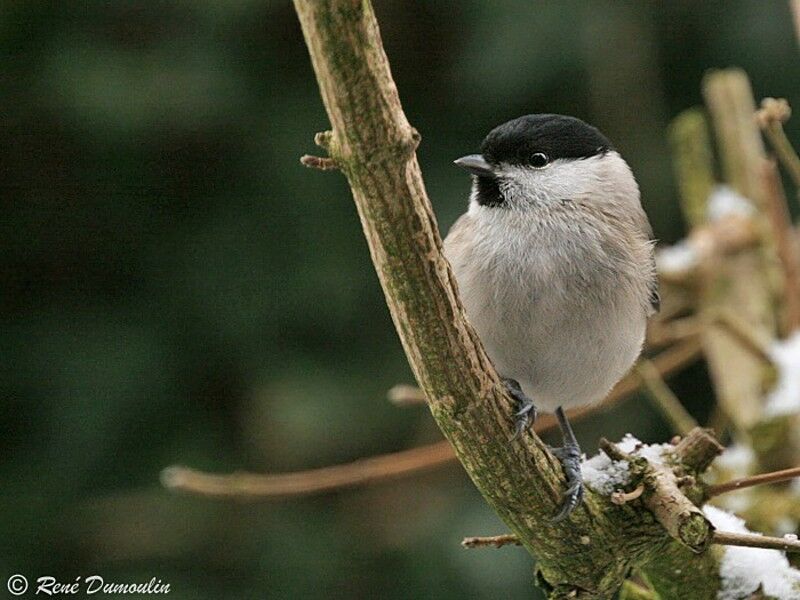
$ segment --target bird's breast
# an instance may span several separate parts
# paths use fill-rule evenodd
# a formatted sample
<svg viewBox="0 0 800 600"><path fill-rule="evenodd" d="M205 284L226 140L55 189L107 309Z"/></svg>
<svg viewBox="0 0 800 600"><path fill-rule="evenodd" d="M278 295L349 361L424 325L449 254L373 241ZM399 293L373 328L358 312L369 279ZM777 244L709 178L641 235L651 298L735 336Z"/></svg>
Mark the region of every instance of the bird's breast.
<svg viewBox="0 0 800 600"><path fill-rule="evenodd" d="M600 400L637 358L644 337L648 292L644 275L649 266L644 255L638 258L634 245L619 244L619 232L606 231L576 221L524 227L517 223L490 223L488 227L473 227L445 241L445 250L453 268L468 318L482 340L499 373L519 381L524 391L545 411Z"/></svg>

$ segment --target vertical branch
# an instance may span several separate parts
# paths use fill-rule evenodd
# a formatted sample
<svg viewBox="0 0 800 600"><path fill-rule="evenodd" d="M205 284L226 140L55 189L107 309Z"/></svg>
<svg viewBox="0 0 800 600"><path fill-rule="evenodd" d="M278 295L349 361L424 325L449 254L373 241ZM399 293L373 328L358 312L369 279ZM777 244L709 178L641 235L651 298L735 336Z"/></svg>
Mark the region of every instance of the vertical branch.
<svg viewBox="0 0 800 600"><path fill-rule="evenodd" d="M769 220L778 258L782 267L783 305L782 333L786 335L800 327L800 252L798 252L797 237L791 219L786 198L778 169L774 161L769 160L763 162L762 171L765 188L765 205L767 216Z"/></svg>
<svg viewBox="0 0 800 600"><path fill-rule="evenodd" d="M761 103L761 108L757 114L757 120L776 155L793 181L796 187L800 189L800 160L785 132L783 125L791 117L791 109L786 99L764 98Z"/></svg>
<svg viewBox="0 0 800 600"><path fill-rule="evenodd" d="M669 540L662 528L643 507L619 507L589 491L582 506L566 521L552 522L565 482L557 460L534 434L513 442L513 405L496 375L474 331L465 321L454 278L441 250L441 241L414 151L420 139L404 115L383 48L375 16L368 0L293 0L333 130L317 138L348 180L371 254L390 312L415 376L428 399L430 410L473 482L528 551L537 557L537 578L552 600L613 598L633 567L653 559ZM713 598L717 580L707 584L708 593L697 598ZM692 536L692 547L702 548L704 540Z"/></svg>
<svg viewBox="0 0 800 600"><path fill-rule="evenodd" d="M703 92L712 120L726 180L741 194L751 199L760 210L764 205L764 184L760 166L766 158L763 142L754 118L755 104L747 77L741 70L713 71L703 81ZM708 316L727 311L735 313L755 332L767 339L773 339L776 328L772 294L769 281L765 275L765 263L761 249L745 250L706 268L699 309ZM720 403L738 431L747 431L761 419L764 364L745 349L734 342L717 326L710 326L702 339Z"/></svg>

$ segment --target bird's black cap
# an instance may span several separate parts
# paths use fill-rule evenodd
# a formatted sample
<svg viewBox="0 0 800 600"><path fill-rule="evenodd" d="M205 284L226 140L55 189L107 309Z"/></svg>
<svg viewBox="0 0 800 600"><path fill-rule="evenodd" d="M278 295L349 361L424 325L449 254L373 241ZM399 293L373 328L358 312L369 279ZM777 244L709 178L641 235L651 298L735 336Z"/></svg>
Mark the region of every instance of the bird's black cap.
<svg viewBox="0 0 800 600"><path fill-rule="evenodd" d="M538 153L544 153L550 161L561 159L581 159L605 153L613 149L611 143L598 129L574 117L552 114L532 114L517 118L500 125L491 131L484 140L481 149L484 157L490 164L497 164L501 162L520 165L529 165L533 156Z"/></svg>

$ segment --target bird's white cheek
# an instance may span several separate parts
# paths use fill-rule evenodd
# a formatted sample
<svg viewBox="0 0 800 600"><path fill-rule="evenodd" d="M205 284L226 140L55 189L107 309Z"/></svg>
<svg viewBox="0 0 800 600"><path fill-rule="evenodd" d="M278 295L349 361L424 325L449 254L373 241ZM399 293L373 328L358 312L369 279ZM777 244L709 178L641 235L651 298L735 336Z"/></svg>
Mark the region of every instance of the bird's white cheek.
<svg viewBox="0 0 800 600"><path fill-rule="evenodd" d="M532 169L518 168L509 169L505 176L507 196L516 200L515 204L527 203L543 204L562 199L574 186L570 178L561 178L552 167L536 170Z"/></svg>

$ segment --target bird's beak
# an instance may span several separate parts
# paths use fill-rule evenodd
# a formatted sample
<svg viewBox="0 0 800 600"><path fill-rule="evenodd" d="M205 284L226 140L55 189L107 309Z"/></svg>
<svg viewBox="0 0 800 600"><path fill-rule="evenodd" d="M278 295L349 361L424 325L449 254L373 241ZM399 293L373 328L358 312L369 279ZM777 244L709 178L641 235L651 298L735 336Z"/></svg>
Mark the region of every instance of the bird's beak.
<svg viewBox="0 0 800 600"><path fill-rule="evenodd" d="M454 164L464 169L477 176L493 176L494 174L492 166L486 161L482 155L478 154L463 156L454 161Z"/></svg>

